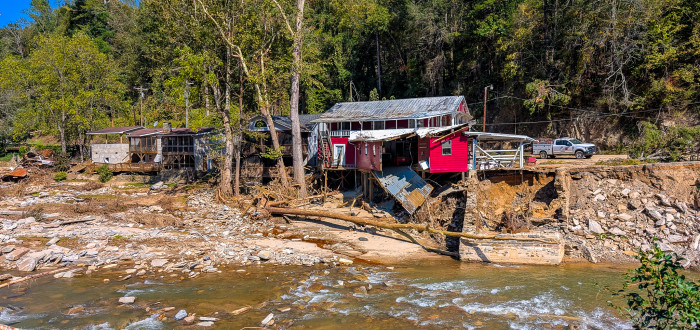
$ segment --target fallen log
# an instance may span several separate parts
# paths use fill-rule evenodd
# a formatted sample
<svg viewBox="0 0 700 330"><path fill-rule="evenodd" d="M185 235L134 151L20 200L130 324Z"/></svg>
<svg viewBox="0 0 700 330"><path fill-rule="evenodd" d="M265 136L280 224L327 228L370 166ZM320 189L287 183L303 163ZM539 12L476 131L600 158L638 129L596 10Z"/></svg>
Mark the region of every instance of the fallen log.
<svg viewBox="0 0 700 330"><path fill-rule="evenodd" d="M73 267L75 268L70 268L62 267L64 268L60 268L53 270L41 273L23 277L16 280L10 281L6 283L0 284L0 289L3 288L8 287L12 285L17 284L33 279L55 274L63 271L67 271L72 270L77 268Z"/></svg>
<svg viewBox="0 0 700 330"><path fill-rule="evenodd" d="M351 222L360 225L367 225L396 231L397 230L413 229L419 232L427 232L441 234L446 236L473 239L511 240L528 241L536 241L551 244L559 243L554 241L537 238L519 237L500 237L499 234L478 235L458 232L453 232L431 228L429 225L391 223L379 221L372 219L364 218L326 211L271 207L265 207L270 214L285 215L292 215L318 217L336 219ZM383 220L389 221L393 221L393 218L384 217Z"/></svg>

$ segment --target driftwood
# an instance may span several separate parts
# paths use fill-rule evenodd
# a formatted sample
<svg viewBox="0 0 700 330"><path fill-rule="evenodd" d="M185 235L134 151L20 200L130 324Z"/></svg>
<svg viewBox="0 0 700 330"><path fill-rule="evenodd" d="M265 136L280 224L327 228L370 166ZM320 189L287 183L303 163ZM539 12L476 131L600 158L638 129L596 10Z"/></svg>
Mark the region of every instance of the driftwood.
<svg viewBox="0 0 700 330"><path fill-rule="evenodd" d="M12 285L17 284L33 279L55 274L64 271L75 269L75 268L61 268L57 269L28 276L26 276L16 280L10 281L6 283L0 284L0 289L3 288L8 287Z"/></svg>
<svg viewBox="0 0 700 330"><path fill-rule="evenodd" d="M270 214L307 216L316 217L331 218L351 222L360 225L367 225L392 230L408 230L412 229L421 232L426 232L440 234L447 236L474 239L512 240L525 241L537 241L550 244L557 244L555 241L537 238L519 237L504 237L497 234L479 235L457 232L453 232L431 228L429 225L389 223L384 221L393 221L393 218L381 218L382 221L343 214L317 210L311 210L287 208L265 207Z"/></svg>

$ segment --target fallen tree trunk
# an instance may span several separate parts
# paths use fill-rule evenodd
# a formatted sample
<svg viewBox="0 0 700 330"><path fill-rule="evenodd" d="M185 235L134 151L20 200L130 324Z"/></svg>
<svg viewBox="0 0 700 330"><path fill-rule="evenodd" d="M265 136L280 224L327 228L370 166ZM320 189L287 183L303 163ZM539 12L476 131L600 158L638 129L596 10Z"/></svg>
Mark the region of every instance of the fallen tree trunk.
<svg viewBox="0 0 700 330"><path fill-rule="evenodd" d="M326 211L289 208L265 207L270 214L285 215L310 216L336 219L351 222L360 225L367 225L396 231L399 230L412 229L421 232L427 232L441 234L447 236L474 239L512 240L527 241L536 241L551 244L556 244L559 242L537 238L517 237L505 237L498 234L479 235L457 232L453 232L431 228L427 225L411 224L403 224L383 222L372 219L364 218ZM393 218L382 218L393 221Z"/></svg>

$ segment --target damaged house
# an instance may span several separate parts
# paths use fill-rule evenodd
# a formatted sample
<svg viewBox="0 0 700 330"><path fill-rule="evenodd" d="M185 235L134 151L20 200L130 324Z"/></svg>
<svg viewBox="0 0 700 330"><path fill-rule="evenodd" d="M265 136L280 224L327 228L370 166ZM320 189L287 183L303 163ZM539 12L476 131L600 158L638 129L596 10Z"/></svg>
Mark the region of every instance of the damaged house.
<svg viewBox="0 0 700 330"><path fill-rule="evenodd" d="M204 127L195 130L188 128L172 128L170 123L164 123L162 128L148 128L137 126L107 128L86 133L91 137L91 157L94 167L107 164L113 172L155 172L163 170L169 170L188 169L203 172L212 170L213 161L209 155L213 148L211 138L214 128Z"/></svg>
<svg viewBox="0 0 700 330"><path fill-rule="evenodd" d="M360 186L371 201L375 183L381 186L385 192L395 197L411 215L423 204L434 188L424 180L430 178L436 180L475 169L523 168L523 146L533 140L527 136L474 132L470 131L472 117L463 96L446 96L409 99L338 103L313 122L318 123L318 149L319 165L323 171L338 171L342 178L350 177L355 186ZM483 148L478 143L494 142L500 147L507 143L516 143L516 148L490 150Z"/></svg>
<svg viewBox="0 0 700 330"><path fill-rule="evenodd" d="M241 158L242 157L241 175L246 183L257 184L269 181L276 176L277 169L275 160L262 157L262 154L273 148L268 126L264 116L256 115L249 120L246 137L243 142ZM316 166L317 162L318 140L318 124L312 121L319 118L321 114L304 114L299 116L302 141L303 160L305 166ZM289 116L272 116L281 149L281 153L285 166L292 166L292 141L291 120Z"/></svg>

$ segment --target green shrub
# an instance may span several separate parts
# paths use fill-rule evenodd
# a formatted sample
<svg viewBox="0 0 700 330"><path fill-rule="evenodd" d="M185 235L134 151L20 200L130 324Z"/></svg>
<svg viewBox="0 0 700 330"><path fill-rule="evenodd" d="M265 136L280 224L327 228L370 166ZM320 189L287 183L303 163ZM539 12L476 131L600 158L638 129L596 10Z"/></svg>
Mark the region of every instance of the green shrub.
<svg viewBox="0 0 700 330"><path fill-rule="evenodd" d="M687 279L678 273L682 268L680 263L683 259L675 254L666 254L655 244L653 249L647 252L640 251L636 258L641 262L641 266L627 273L623 289L613 293L613 296L623 296L626 300L626 307L617 307L622 311L626 312L636 328L654 328L663 329L696 328L700 323L700 284Z"/></svg>
<svg viewBox="0 0 700 330"><path fill-rule="evenodd" d="M64 171L59 171L54 174L54 180L57 181L62 181L66 179L67 177L67 173Z"/></svg>
<svg viewBox="0 0 700 330"><path fill-rule="evenodd" d="M19 151L19 156L22 157L27 154L27 153L30 150L28 146L20 146Z"/></svg>
<svg viewBox="0 0 700 330"><path fill-rule="evenodd" d="M97 174L98 172L100 182L105 183L109 181L113 176L113 172L109 169L108 165L104 164L106 165L102 165L97 168Z"/></svg>
<svg viewBox="0 0 700 330"><path fill-rule="evenodd" d="M70 168L70 158L66 155L60 154L59 152L54 158L54 170L60 172L64 172L69 170Z"/></svg>
<svg viewBox="0 0 700 330"><path fill-rule="evenodd" d="M645 157L651 155L655 155L663 159L673 161L683 160L700 152L700 126L695 126L691 127L685 126L680 126L670 127L665 130L660 129L655 125L649 122L642 122L640 128L640 135L638 139L632 146L629 154L632 158Z"/></svg>

